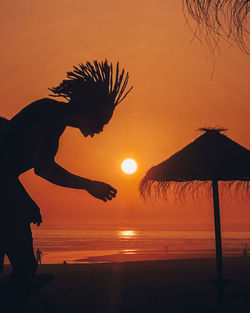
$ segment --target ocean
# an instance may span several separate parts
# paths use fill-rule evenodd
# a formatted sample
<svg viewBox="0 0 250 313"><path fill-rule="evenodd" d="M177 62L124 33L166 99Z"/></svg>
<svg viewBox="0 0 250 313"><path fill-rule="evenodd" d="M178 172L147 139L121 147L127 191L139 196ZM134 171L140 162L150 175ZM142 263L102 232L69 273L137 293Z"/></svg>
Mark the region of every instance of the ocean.
<svg viewBox="0 0 250 313"><path fill-rule="evenodd" d="M190 258L215 257L215 247L214 232L209 230L170 230L162 228L158 229L154 227L110 227L107 229L94 225L76 226L49 226L37 228L33 226L34 250L38 248L43 252L42 263L52 264L53 263L80 263L103 262L144 260L167 259ZM223 256L246 256L250 247L250 231L224 231L222 234Z"/></svg>

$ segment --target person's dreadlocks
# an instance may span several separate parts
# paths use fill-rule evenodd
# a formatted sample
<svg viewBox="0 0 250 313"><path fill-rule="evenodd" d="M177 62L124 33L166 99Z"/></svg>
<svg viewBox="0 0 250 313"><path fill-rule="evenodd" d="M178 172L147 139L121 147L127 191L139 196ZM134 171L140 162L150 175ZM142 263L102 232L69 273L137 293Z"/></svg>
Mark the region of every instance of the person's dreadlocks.
<svg viewBox="0 0 250 313"><path fill-rule="evenodd" d="M106 109L114 109L127 95L131 91L132 87L129 90L125 91L129 78L129 74L123 69L120 71L118 62L114 68L111 62L109 65L107 60L100 63L94 60L93 63L87 62L86 65L82 64L75 66L73 71L67 73L67 79L62 81L57 87L49 88L54 94L50 96L59 97L64 97L69 102L81 104L83 99L87 99L94 106L103 104L110 107Z"/></svg>

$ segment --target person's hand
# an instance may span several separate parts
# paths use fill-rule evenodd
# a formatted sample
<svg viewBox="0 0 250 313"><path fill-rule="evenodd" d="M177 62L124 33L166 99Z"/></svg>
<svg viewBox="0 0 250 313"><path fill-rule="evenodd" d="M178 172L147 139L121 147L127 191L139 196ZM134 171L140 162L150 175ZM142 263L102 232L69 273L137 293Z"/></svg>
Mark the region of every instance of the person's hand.
<svg viewBox="0 0 250 313"><path fill-rule="evenodd" d="M42 222L42 217L40 213L40 209L37 207L33 207L35 208L30 208L29 211L29 223L32 223L37 225L38 228Z"/></svg>
<svg viewBox="0 0 250 313"><path fill-rule="evenodd" d="M112 200L116 195L117 194L117 190L108 184L104 183L105 182L94 181L90 181L86 189L92 196L105 202L108 200Z"/></svg>

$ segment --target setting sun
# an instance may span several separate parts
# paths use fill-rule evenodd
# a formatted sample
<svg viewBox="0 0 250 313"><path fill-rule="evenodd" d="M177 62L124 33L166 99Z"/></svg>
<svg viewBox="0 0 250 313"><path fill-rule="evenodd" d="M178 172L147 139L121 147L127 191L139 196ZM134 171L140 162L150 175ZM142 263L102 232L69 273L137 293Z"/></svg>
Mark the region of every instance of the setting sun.
<svg viewBox="0 0 250 313"><path fill-rule="evenodd" d="M137 169L137 164L135 160L128 158L130 159L126 159L122 162L121 167L123 172L127 174L133 174Z"/></svg>

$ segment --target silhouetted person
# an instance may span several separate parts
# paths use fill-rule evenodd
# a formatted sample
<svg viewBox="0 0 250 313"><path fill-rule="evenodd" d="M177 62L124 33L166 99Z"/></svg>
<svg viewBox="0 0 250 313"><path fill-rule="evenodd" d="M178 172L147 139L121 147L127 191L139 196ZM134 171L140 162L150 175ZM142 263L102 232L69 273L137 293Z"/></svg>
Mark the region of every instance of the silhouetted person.
<svg viewBox="0 0 250 313"><path fill-rule="evenodd" d="M34 255L30 222L40 224L41 220L39 209L36 204L30 197L18 179L19 175L33 168L35 174L56 185L66 187L85 190L95 198L105 201L110 200L116 196L116 189L106 183L81 177L67 171L54 161L58 149L59 139L67 126L79 128L84 137L93 136L103 131L103 127L108 123L112 116L114 109L127 95L131 88L124 94L128 80L128 74L124 75L124 70L120 73L118 63L113 72L113 66L106 61L101 63L94 61L94 63L80 64L79 67L74 67L74 71L67 73L68 79L63 81L59 86L51 89L55 97L64 97L68 102L63 102L48 98L37 100L26 107L9 121L1 119L0 132L1 153L0 158L1 174L0 191L1 195L0 240L0 250L8 255L13 269L12 282L14 297L19 297L20 306L19 313L23 310L30 286L37 267L37 263Z"/></svg>
<svg viewBox="0 0 250 313"><path fill-rule="evenodd" d="M39 248L37 248L36 253L36 259L38 264L41 264L43 253Z"/></svg>

